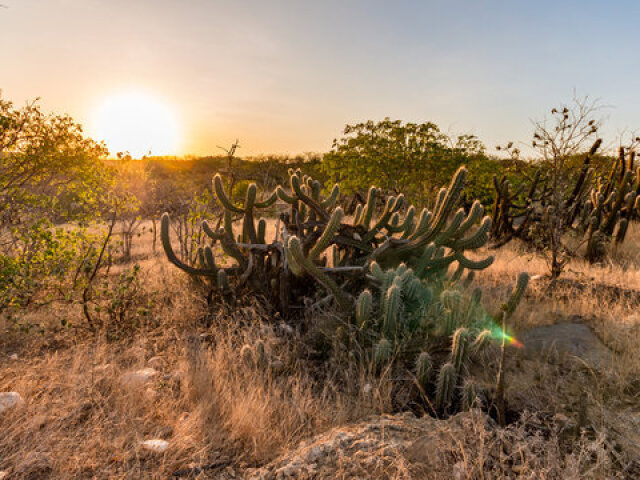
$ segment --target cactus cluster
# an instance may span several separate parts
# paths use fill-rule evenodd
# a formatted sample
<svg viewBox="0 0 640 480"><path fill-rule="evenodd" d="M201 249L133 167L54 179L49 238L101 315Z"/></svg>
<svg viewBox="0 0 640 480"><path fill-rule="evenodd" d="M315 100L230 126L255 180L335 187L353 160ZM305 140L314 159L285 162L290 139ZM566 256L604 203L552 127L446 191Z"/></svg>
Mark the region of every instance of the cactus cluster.
<svg viewBox="0 0 640 480"><path fill-rule="evenodd" d="M465 390L468 386L464 381L468 363L471 357L479 355L489 344L503 341L505 325L500 328L481 306L481 290L468 291L473 272L464 279L454 275L442 275L438 278L422 278L404 263L395 268L384 270L375 262L370 267L372 287L361 292L357 299L352 329L358 337L358 345L369 345L371 360L379 372L394 364L413 364L416 383L421 393L427 396L433 395L435 412L446 413L454 406L474 405L478 403L477 387L473 393ZM524 273L519 279L508 300L503 306L503 311L511 315L521 300L529 277ZM460 392L460 387L464 382L465 388Z"/></svg>
<svg viewBox="0 0 640 480"><path fill-rule="evenodd" d="M199 266L187 266L174 255L169 236L169 216L162 217L162 242L169 260L189 274L209 279L213 291L224 293L223 297L237 295L244 289L268 299L286 316L299 307L336 305L347 322L337 328L335 338L338 344L347 345L355 338L361 347L350 351L352 355L359 355L379 372L404 364L413 370L421 394L435 399L432 403L439 413L448 413L454 405L472 405L476 403L477 391L460 391L469 358L486 347L500 329L480 305L480 291L469 288L476 272L486 268L494 261L492 256L476 259L466 256L487 244L492 223L479 202L474 202L467 211L458 207L468 172L462 167L456 172L449 186L440 190L433 210L423 209L419 212L400 195L387 196L375 187L370 188L365 202L357 206L353 217L348 218L340 206L338 184L325 195L320 183L298 170L291 171L287 188L278 186L273 193L259 199L256 184L249 185L243 204L235 204L225 190L220 175L213 179L215 193L225 215L215 230L204 221L203 229L210 241L198 251ZM273 237L266 239L266 220L258 218L259 212L274 206L279 212ZM249 364L265 363L260 345L242 347L241 357ZM222 251L231 262L226 264L215 257ZM516 307L519 297L511 301Z"/></svg>
<svg viewBox="0 0 640 480"><path fill-rule="evenodd" d="M636 168L634 151L627 152L621 146L618 156L607 175L597 176L590 163L603 142L598 138L585 156L580 171L571 176L561 206L561 221L576 235L583 238L586 244L585 258L591 262L601 260L609 243L619 244L623 242L631 219L640 213L640 168ZM539 243L540 237L539 232L544 229L552 212L552 191L543 169L539 169L532 179L514 187L505 176L499 179L494 176L494 189L493 222L491 233L493 246L499 246L515 238L519 238L533 245L546 246Z"/></svg>
<svg viewBox="0 0 640 480"><path fill-rule="evenodd" d="M403 263L421 279L445 276L452 263L457 265L454 276L460 278L464 272L484 269L492 263L493 257L473 261L465 254L486 245L491 224L480 203L476 201L468 211L457 209L468 172L462 167L455 174L448 188L440 189L433 211L424 208L418 213L415 207L407 203L403 195L387 196L373 186L369 191L366 203L358 205L354 218L348 220L338 203L340 186L336 185L325 195L321 184L299 170L291 171L289 184L286 188L279 185L271 194L259 199L256 184L249 185L244 202L240 204L234 203L225 190L220 175L214 176L213 185L217 200L224 212L222 224L214 230L207 222L203 222L203 230L210 240L198 250L199 265L191 266L181 261L174 253L169 235L169 215L163 215L161 226L162 243L170 262L192 275L208 278L213 289L230 295L237 294L245 286L268 299L287 316L292 303L307 298L326 303L333 301L346 313L352 313L355 307L355 298L371 281L373 264L383 268L394 268ZM266 239L267 222L258 213L275 205L281 209L273 238ZM233 261L233 265L224 265L215 257L220 251Z"/></svg>

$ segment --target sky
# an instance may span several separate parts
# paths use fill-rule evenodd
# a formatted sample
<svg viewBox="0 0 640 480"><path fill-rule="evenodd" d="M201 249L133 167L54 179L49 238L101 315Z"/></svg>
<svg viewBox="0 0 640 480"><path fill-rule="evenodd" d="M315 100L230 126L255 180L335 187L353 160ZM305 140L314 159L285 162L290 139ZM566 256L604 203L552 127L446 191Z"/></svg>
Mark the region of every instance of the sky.
<svg viewBox="0 0 640 480"><path fill-rule="evenodd" d="M640 129L640 63L637 50L640 1L481 0L474 1L280 0L0 0L0 71L2 97L20 105L39 96L44 110L71 114L93 137L101 135L95 117L110 97L139 92L161 104L178 127L176 152L153 152L203 155L220 153L218 145L226 146L240 138L239 154L321 152L330 150L334 138L340 137L345 124L388 117L414 122L433 121L449 134L475 133L490 150L511 140L529 143L533 120L542 118L552 107L570 101L575 94L601 100L607 120L605 134L611 140L622 131Z"/></svg>

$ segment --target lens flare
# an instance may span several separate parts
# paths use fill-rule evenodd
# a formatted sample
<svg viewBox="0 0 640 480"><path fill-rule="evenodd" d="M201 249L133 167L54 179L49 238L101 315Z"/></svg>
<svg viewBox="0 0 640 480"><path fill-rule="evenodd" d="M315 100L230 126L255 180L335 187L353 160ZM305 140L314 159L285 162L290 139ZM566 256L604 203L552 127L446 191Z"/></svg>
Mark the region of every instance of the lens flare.
<svg viewBox="0 0 640 480"><path fill-rule="evenodd" d="M524 348L524 346L519 340L512 336L508 334L499 327L495 325L492 331L492 338L501 341L504 339L506 344L519 348Z"/></svg>

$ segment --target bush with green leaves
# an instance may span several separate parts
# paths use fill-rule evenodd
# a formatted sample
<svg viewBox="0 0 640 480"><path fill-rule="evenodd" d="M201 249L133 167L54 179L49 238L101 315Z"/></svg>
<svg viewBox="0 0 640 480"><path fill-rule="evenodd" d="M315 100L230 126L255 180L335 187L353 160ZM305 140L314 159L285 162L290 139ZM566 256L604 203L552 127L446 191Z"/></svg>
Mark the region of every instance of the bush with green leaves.
<svg viewBox="0 0 640 480"><path fill-rule="evenodd" d="M53 299L66 298L74 289L74 283L78 281L82 270L92 255L90 247L96 239L95 235L90 234L86 228L67 228L55 227L48 221L43 219L27 227L12 229L10 242L6 243L0 255L0 312L8 309L13 311L50 303Z"/></svg>
<svg viewBox="0 0 640 480"><path fill-rule="evenodd" d="M449 180L459 167L466 165L473 176L470 180L467 191L470 197L484 202L491 187L491 174L500 172L500 163L487 157L482 143L473 135L461 135L453 138L442 132L433 122L415 123L386 118L378 122L370 121L345 126L342 138L334 140L332 150L323 156L322 168L331 180L339 182L344 193L349 194L360 192L366 193L369 186L374 184L384 192L396 195L403 193L410 201L420 205L430 205L438 189Z"/></svg>

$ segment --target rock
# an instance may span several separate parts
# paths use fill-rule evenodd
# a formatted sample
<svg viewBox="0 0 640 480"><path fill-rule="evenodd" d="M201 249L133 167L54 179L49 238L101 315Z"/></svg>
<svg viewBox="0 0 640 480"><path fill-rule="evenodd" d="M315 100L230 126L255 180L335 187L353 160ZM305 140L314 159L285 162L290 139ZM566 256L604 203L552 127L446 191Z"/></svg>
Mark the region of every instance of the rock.
<svg viewBox="0 0 640 480"><path fill-rule="evenodd" d="M22 397L19 393L15 392L0 392L0 414L9 409L17 407L24 405L24 401Z"/></svg>
<svg viewBox="0 0 640 480"><path fill-rule="evenodd" d="M121 383L125 386L130 387L139 387L144 385L151 381L158 373L155 369L151 368L144 368L136 371L123 374L120 378Z"/></svg>
<svg viewBox="0 0 640 480"><path fill-rule="evenodd" d="M148 360L147 364L150 368L158 370L164 370L166 367L166 362L164 358L160 356L154 356Z"/></svg>
<svg viewBox="0 0 640 480"><path fill-rule="evenodd" d="M612 360L612 353L593 332L587 325L579 323L558 323L553 325L536 327L524 333L520 338L527 353L538 353L547 354L554 350L559 353L571 355L579 358L594 366L603 366Z"/></svg>
<svg viewBox="0 0 640 480"><path fill-rule="evenodd" d="M149 451L153 453L162 453L166 451L169 446L169 442L161 439L151 439L140 442L140 444L144 449Z"/></svg>
<svg viewBox="0 0 640 480"><path fill-rule="evenodd" d="M0 480L4 480L8 478L9 474L7 471L0 471Z"/></svg>
<svg viewBox="0 0 640 480"><path fill-rule="evenodd" d="M12 360L18 360L18 355L16 353L12 353L14 354L9 355L9 358Z"/></svg>
<svg viewBox="0 0 640 480"><path fill-rule="evenodd" d="M465 478L464 464L458 465L446 447L456 452L462 443L478 442L478 432L483 428L489 430L494 427L493 422L478 410L459 414L446 420L440 420L427 416L418 419L411 413L374 417L359 424L337 428L302 443L299 447L264 467L250 471L247 478L254 480L271 480L309 478L353 478L368 479L391 478L407 478L407 465L412 465L411 470L417 472L415 478L424 478L427 471L431 478L457 478ZM434 473L441 472L441 477Z"/></svg>

